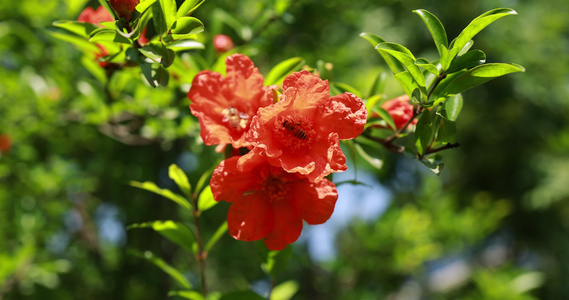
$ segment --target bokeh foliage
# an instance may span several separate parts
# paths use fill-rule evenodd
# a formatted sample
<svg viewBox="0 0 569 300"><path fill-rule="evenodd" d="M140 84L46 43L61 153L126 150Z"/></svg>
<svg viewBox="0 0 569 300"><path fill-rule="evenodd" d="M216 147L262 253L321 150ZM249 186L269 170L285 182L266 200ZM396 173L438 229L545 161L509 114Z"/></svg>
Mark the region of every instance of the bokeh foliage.
<svg viewBox="0 0 569 300"><path fill-rule="evenodd" d="M170 219L187 222L192 216L159 196L130 186L129 181L149 181L181 193L167 175L170 164L182 166L192 185L221 158L197 139L198 124L189 112L185 86L200 67L223 71L210 40L217 33L230 35L238 47L234 50L250 55L263 74L285 59L301 56L309 67L325 66L321 75L336 83L347 83L365 92L379 73L389 72L381 58L359 34L368 31L410 48L416 56L430 59L437 54L428 31L413 9L424 8L438 16L450 37L456 37L472 18L495 7L513 7L520 16L501 20L476 36L475 48L485 50L487 62L512 61L526 66L526 73L498 79L464 93L464 107L457 125L459 148L444 151L446 169L439 178L415 160L383 150L375 154L384 161L379 172L360 160L359 170L369 170L394 195L387 210L373 222L355 220L337 237L337 258L326 263L313 259L301 242L294 246L288 266L278 278L281 283L290 279L298 290L293 299L439 299L569 299L565 278L569 277L568 202L569 139L567 71L569 0L555 0L545 4L539 1L382 1L294 0L234 1L208 0L193 14L205 24L205 31L199 38L206 48L183 55L171 68L178 77L168 89L147 87L136 68L121 70L108 81L85 66L88 60L78 48L54 37L49 28L54 20L74 20L86 5L97 6L97 1L32 0L0 3L0 133L9 133L14 145L0 160L0 299L164 299L170 290L182 287L150 263L130 254L128 249L149 250L180 270L191 285L198 286L195 259L158 234L146 229L124 231L128 224ZM268 284L254 243L236 242L225 234L208 257L208 273L212 290L228 292L253 288L264 292ZM222 203L202 214L204 235L212 236L225 217L227 206ZM384 101L404 93L395 79L387 79Z"/></svg>

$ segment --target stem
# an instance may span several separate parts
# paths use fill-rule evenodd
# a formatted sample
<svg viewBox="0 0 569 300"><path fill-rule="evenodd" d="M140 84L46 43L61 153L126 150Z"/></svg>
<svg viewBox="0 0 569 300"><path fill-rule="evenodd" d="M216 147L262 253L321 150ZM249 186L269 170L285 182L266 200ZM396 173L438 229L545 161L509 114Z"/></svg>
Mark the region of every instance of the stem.
<svg viewBox="0 0 569 300"><path fill-rule="evenodd" d="M447 75L443 73L439 75L436 82L433 85L431 89L428 94L427 99L428 100L434 91L435 89L442 80L446 78Z"/></svg>
<svg viewBox="0 0 569 300"><path fill-rule="evenodd" d="M267 298L267 300L270 300L271 299L271 295L273 290L276 283L275 277L271 276L271 283Z"/></svg>
<svg viewBox="0 0 569 300"><path fill-rule="evenodd" d="M412 123L417 116L421 114L423 110L423 106L415 106L413 110L413 114L412 116L404 126L399 129L392 135L386 138L385 141L388 143L390 143L397 138L399 138L399 135L406 130L408 126Z"/></svg>
<svg viewBox="0 0 569 300"><path fill-rule="evenodd" d="M191 198L192 202L192 213L194 218L194 222L196 229L196 239L198 250L196 257L198 263L200 276L200 280L204 297L207 296L208 290L207 290L206 267L205 260L208 254L204 250L200 224L200 213L197 208L197 195L198 194L194 193Z"/></svg>
<svg viewBox="0 0 569 300"><path fill-rule="evenodd" d="M435 149L427 149L427 150L424 155L424 156L435 153L445 150L459 147L461 145L458 143L448 143L446 145Z"/></svg>
<svg viewBox="0 0 569 300"><path fill-rule="evenodd" d="M389 150L395 153L400 154L405 150L405 147L400 145L394 144L392 139L388 141L387 139L383 139L378 137L371 136L368 131L365 131L360 135L370 140L377 142L381 144Z"/></svg>

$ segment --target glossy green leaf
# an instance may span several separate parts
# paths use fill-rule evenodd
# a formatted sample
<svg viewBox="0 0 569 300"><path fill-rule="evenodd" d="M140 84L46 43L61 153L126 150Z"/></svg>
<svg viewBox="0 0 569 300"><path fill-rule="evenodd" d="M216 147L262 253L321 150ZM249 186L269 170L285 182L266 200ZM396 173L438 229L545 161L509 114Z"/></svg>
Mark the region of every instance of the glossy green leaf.
<svg viewBox="0 0 569 300"><path fill-rule="evenodd" d="M130 249L129 253L131 254L147 260L151 262L162 270L166 273L173 279L178 282L181 286L187 289L191 289L192 285L191 284L182 273L175 268L170 265L160 258L155 256L152 252L148 251L142 252Z"/></svg>
<svg viewBox="0 0 569 300"><path fill-rule="evenodd" d="M178 10L177 15L178 18L184 17L189 15L194 11L202 4L206 1L204 0L185 0L182 4Z"/></svg>
<svg viewBox="0 0 569 300"><path fill-rule="evenodd" d="M423 88L425 87L425 79L423 74L417 65L415 65L415 58L409 50L403 46L395 43L381 43L375 46L378 51L387 53L391 55L400 62L404 65L418 85Z"/></svg>
<svg viewBox="0 0 569 300"><path fill-rule="evenodd" d="M362 147L362 146L356 143L354 147L361 158L362 158L369 163L369 164L377 169L381 169L383 165L383 161L380 159L370 156Z"/></svg>
<svg viewBox="0 0 569 300"><path fill-rule="evenodd" d="M145 14L148 10L157 0L142 0L137 5L134 10L132 16L132 21L136 21L140 21L141 16L145 15ZM137 25L141 23L139 22L138 22ZM146 23L146 21L143 22Z"/></svg>
<svg viewBox="0 0 569 300"><path fill-rule="evenodd" d="M172 50L175 52L188 50L199 49L203 49L205 48L204 44L194 40L187 40L183 39L185 40L180 40L166 45L167 48Z"/></svg>
<svg viewBox="0 0 569 300"><path fill-rule="evenodd" d="M375 78L371 86L370 87L368 94L366 98L372 97L372 96L376 95L380 95L384 93L387 82L387 76L386 72L380 72Z"/></svg>
<svg viewBox="0 0 569 300"><path fill-rule="evenodd" d="M451 121L456 121L461 110L463 105L463 99L462 94L457 94L455 95L450 97L444 102L444 106L446 113L446 118Z"/></svg>
<svg viewBox="0 0 569 300"><path fill-rule="evenodd" d="M171 191L167 189L162 189L158 187L152 182L143 182L131 181L130 184L131 186L139 188L155 193L164 197L171 200L187 210L191 211L191 205L187 199L180 195L176 194Z"/></svg>
<svg viewBox="0 0 569 300"><path fill-rule="evenodd" d="M405 71L405 68L402 63L401 63L396 59L392 56L384 52L378 50L378 51L387 64L394 74L396 74ZM373 47L381 43L385 43L386 41L382 38L374 34L365 32L360 34L361 37L367 40L371 43Z"/></svg>
<svg viewBox="0 0 569 300"><path fill-rule="evenodd" d="M464 69L464 70L459 71L448 75L443 79L440 82L434 90L430 99L428 100L437 100L442 97L442 93L454 80L462 75L468 71Z"/></svg>
<svg viewBox="0 0 569 300"><path fill-rule="evenodd" d="M373 112L378 114L387 124L389 128L395 131L396 129L396 127L392 117L386 110L380 107L373 107L372 110Z"/></svg>
<svg viewBox="0 0 569 300"><path fill-rule="evenodd" d="M488 63L490 64L485 64L475 67L453 80L441 93L442 96L446 97L454 95L462 92L493 79L508 74L518 72L523 72L526 70L521 66L516 64L496 63Z"/></svg>
<svg viewBox="0 0 569 300"><path fill-rule="evenodd" d="M274 300L288 300L292 298L297 292L299 289L299 285L296 281L292 280L290 280L279 284L272 289L271 295L271 299Z"/></svg>
<svg viewBox="0 0 569 300"><path fill-rule="evenodd" d="M208 241L205 246L204 251L206 252L210 252L213 247L222 236L227 232L228 228L228 225L226 220L216 231Z"/></svg>
<svg viewBox="0 0 569 300"><path fill-rule="evenodd" d="M71 21L54 21L52 24L53 26L65 29L80 36L87 38L90 36L91 32L95 30L101 28L93 24L85 22Z"/></svg>
<svg viewBox="0 0 569 300"><path fill-rule="evenodd" d="M419 15L422 19L426 25L431 34L437 48L438 52L442 55L442 50L443 52L442 46L448 47L448 41L446 33L444 27L438 18L434 15L428 11L423 9L413 10L413 12Z"/></svg>
<svg viewBox="0 0 569 300"><path fill-rule="evenodd" d="M419 86L412 76L408 71L404 71L397 74L395 74L395 77L402 87L406 94L410 97L411 97L413 91L420 88L419 87Z"/></svg>
<svg viewBox="0 0 569 300"><path fill-rule="evenodd" d="M433 157L422 157L419 161L426 166L433 172L437 175L440 175L444 167L444 164L440 155L436 155Z"/></svg>
<svg viewBox="0 0 569 300"><path fill-rule="evenodd" d="M145 56L151 60L156 63L160 63L162 65L166 68L170 66L173 62L176 56L174 51L168 48L159 42L154 42L139 48L140 53L141 53Z"/></svg>
<svg viewBox="0 0 569 300"><path fill-rule="evenodd" d="M417 58L414 64L437 76L439 76L439 71L435 65L430 63L429 61L423 58Z"/></svg>
<svg viewBox="0 0 569 300"><path fill-rule="evenodd" d="M438 129L436 140L437 142L446 143L451 143L456 142L456 122L443 118L442 117L442 121Z"/></svg>
<svg viewBox="0 0 569 300"><path fill-rule="evenodd" d="M211 188L208 184L208 186L202 190L199 196L198 201L198 210L203 212L211 208L217 204L218 202L214 200L213 194L212 193Z"/></svg>
<svg viewBox="0 0 569 300"><path fill-rule="evenodd" d="M181 223L168 220L166 221L157 221L134 224L127 227L127 229L144 228L150 228L168 239L188 251L192 251L193 247L192 245L195 244L195 237L192 231L188 227Z"/></svg>
<svg viewBox="0 0 569 300"><path fill-rule="evenodd" d="M204 26L202 22L198 19L193 17L183 17L176 20L172 26L171 31L172 35L174 39L179 39L184 37L190 35L196 34L204 31Z"/></svg>
<svg viewBox="0 0 569 300"><path fill-rule="evenodd" d="M243 291L231 292L223 295L219 300L266 300L265 298L259 295L252 291L248 290L249 291Z"/></svg>
<svg viewBox="0 0 569 300"><path fill-rule="evenodd" d="M120 43L131 44L131 40L123 36L117 31L112 29L104 28L100 28L91 32L91 34L89 37L89 41L92 42L102 42L106 41L111 42L116 42Z"/></svg>
<svg viewBox="0 0 569 300"><path fill-rule="evenodd" d="M478 33L493 22L505 16L512 15L517 15L517 12L511 9L507 8L499 8L487 12L479 16L472 21L459 35L455 40L453 47L455 49L461 50L466 44L470 40Z"/></svg>
<svg viewBox="0 0 569 300"><path fill-rule="evenodd" d="M51 28L48 31L50 35L54 37L63 41L69 42L74 45L80 49L84 52L89 53L97 53L101 50L93 43L91 43L86 39L70 33L68 31L55 28Z"/></svg>
<svg viewBox="0 0 569 300"><path fill-rule="evenodd" d="M268 74L265 78L264 84L268 86L269 85L281 85L284 80L284 78L293 72L300 70L305 61L302 57L294 57L289 59L288 59L279 63L270 70Z"/></svg>
<svg viewBox="0 0 569 300"><path fill-rule="evenodd" d="M465 53L469 51L472 46L473 46L474 42L473 40L469 40L465 45L460 51L458 51L457 55L460 56L464 55Z"/></svg>
<svg viewBox="0 0 569 300"><path fill-rule="evenodd" d="M177 18L177 5L175 0L158 0L162 10L166 26L167 31L171 29L173 24L176 22Z"/></svg>
<svg viewBox="0 0 569 300"><path fill-rule="evenodd" d="M433 140L435 132L436 132L433 123L434 119L434 115L433 111L425 110L417 122L414 135L415 139L415 145L418 151L422 156L426 150Z"/></svg>
<svg viewBox="0 0 569 300"><path fill-rule="evenodd" d="M180 189L187 197L191 197L191 186L187 177L184 171L178 166L174 164L173 164L169 166L169 177L177 184Z"/></svg>
<svg viewBox="0 0 569 300"><path fill-rule="evenodd" d="M453 60L456 56L458 52L459 49L454 48L450 49L450 50L443 46L440 60L441 67L443 71L446 71L449 67Z"/></svg>
<svg viewBox="0 0 569 300"><path fill-rule="evenodd" d="M193 300L205 300L204 296L200 293L196 291L170 291L168 294L169 297L176 296L186 299Z"/></svg>
<svg viewBox="0 0 569 300"><path fill-rule="evenodd" d="M453 60L445 73L450 74L458 71L464 69L468 69L480 65L484 63L486 59L486 55L480 50L471 50Z"/></svg>

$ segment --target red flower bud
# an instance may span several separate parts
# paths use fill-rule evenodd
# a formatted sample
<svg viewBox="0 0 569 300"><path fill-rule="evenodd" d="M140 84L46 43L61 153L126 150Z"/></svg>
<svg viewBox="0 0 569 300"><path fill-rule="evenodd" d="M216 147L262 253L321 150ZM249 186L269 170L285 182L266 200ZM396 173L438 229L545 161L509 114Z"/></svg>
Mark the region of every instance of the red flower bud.
<svg viewBox="0 0 569 300"><path fill-rule="evenodd" d="M125 18L127 22L131 20L131 16L136 6L139 4L140 0L110 0L109 2L111 7L118 13L118 15Z"/></svg>
<svg viewBox="0 0 569 300"><path fill-rule="evenodd" d="M220 34L214 36L213 41L214 48L219 52L225 52L233 48L234 44L230 37L226 35Z"/></svg>
<svg viewBox="0 0 569 300"><path fill-rule="evenodd" d="M413 116L413 105L409 103L410 99L408 95L403 95L387 101L380 106L387 111L390 115L395 123L396 129L400 129L408 123ZM410 126L417 123L417 118L411 122Z"/></svg>
<svg viewBox="0 0 569 300"><path fill-rule="evenodd" d="M1 134L0 137L0 153L7 153L10 149L12 145L12 142L9 135L7 134Z"/></svg>

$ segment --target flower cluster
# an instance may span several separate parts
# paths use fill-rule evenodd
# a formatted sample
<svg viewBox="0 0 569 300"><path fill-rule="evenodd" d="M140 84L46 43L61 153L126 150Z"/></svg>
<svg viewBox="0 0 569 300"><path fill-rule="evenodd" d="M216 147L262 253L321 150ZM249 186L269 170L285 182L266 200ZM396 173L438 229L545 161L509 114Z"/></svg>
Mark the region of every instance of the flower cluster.
<svg viewBox="0 0 569 300"><path fill-rule="evenodd" d="M228 226L230 235L239 240L250 241L263 239L267 247L272 250L281 250L298 239L305 221L309 224L322 224L331 217L338 195L335 185L325 177L331 173L347 170L346 158L339 146L339 140L353 139L363 132L368 113L362 100L350 93L330 97L328 82L307 71L293 73L285 78L282 87L282 94L278 97L277 86L264 86L262 76L249 58L241 54L233 54L226 59L227 72L225 76L215 72L203 71L197 74L188 93L192 114L198 117L201 128L201 136L206 145L219 145L218 150L227 145L248 150L245 155L231 157L223 161L214 171L210 183L215 200L222 200L232 203L228 213Z"/></svg>

